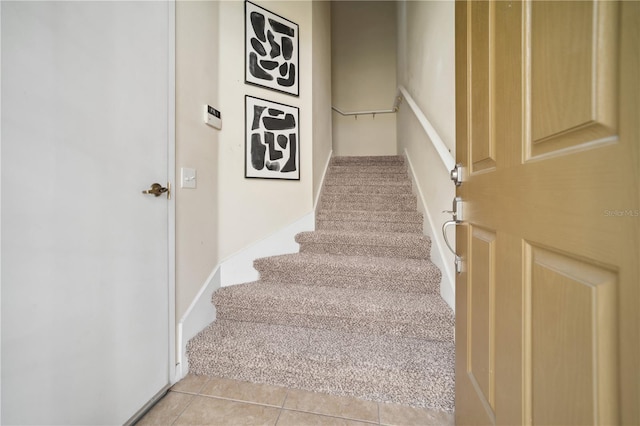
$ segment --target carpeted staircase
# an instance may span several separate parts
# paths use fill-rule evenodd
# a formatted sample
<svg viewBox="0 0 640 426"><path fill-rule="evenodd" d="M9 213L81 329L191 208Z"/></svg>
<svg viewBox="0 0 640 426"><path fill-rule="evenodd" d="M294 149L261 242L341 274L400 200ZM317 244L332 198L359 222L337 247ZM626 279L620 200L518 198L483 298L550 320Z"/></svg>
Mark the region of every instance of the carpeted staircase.
<svg viewBox="0 0 640 426"><path fill-rule="evenodd" d="M188 343L189 366L192 373L285 386L379 401L405 404L452 412L454 401L454 314L439 295L441 272L429 259L431 241L422 234L422 216L418 212L403 156L378 157L335 157L331 161L317 213L317 231L297 234L300 253L258 259L253 264L260 274L260 281L221 288L212 295L218 319Z"/></svg>

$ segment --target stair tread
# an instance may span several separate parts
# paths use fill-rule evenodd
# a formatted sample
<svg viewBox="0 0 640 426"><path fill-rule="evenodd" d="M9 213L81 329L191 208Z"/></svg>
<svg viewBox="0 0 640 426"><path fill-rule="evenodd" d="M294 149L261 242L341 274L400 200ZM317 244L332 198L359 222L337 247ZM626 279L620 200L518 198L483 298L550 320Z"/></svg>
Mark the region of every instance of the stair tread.
<svg viewBox="0 0 640 426"><path fill-rule="evenodd" d="M278 266L286 268L288 266L302 266L308 268L346 268L357 271L359 275L380 277L389 276L401 276L417 278L422 278L423 274L437 268L430 260L378 257L332 255L324 254L293 253L256 259L253 265L258 269L265 266Z"/></svg>
<svg viewBox="0 0 640 426"><path fill-rule="evenodd" d="M299 243L311 243L309 242L328 244L345 244L376 245L390 247L412 247L417 244L426 244L430 246L431 242L430 238L422 234L410 233L374 232L343 231L327 230L318 230L299 233L295 237L295 241Z"/></svg>
<svg viewBox="0 0 640 426"><path fill-rule="evenodd" d="M402 186L407 186L411 187L411 181L409 180L408 176L403 179L396 178L389 178L383 175L381 176L374 176L363 174L364 175L352 174L341 176L327 176L324 182L325 186L343 186L366 185Z"/></svg>
<svg viewBox="0 0 640 426"><path fill-rule="evenodd" d="M329 174L338 173L355 173L383 175L392 174L400 174L407 175L407 168L406 164L381 164L377 165L359 164L330 164L328 170Z"/></svg>
<svg viewBox="0 0 640 426"><path fill-rule="evenodd" d="M422 223L423 219L422 214L416 211L377 211L355 210L336 210L322 208L317 213L317 220L325 220L358 221L398 222L415 222Z"/></svg>
<svg viewBox="0 0 640 426"><path fill-rule="evenodd" d="M192 373L250 381L368 399L378 401L399 403L452 412L454 397L454 344L450 342L439 342L393 336L371 336L348 332L276 325L218 320L210 325L188 343L189 368Z"/></svg>
<svg viewBox="0 0 640 426"><path fill-rule="evenodd" d="M214 294L212 299L215 305L230 304L248 309L272 310L285 307L288 312L295 314L308 314L341 315L378 320L384 315L387 321L413 322L415 326L425 326L415 322L421 318L420 314L426 313L440 315L445 322L439 325L453 327L453 311L439 295L396 292L380 290L369 290L314 286L284 286L277 284L258 281L220 288Z"/></svg>
<svg viewBox="0 0 640 426"><path fill-rule="evenodd" d="M390 162L394 163L396 162L404 164L405 160L403 156L395 155L393 156L336 156L332 158L332 164L336 164L367 163L386 163Z"/></svg>

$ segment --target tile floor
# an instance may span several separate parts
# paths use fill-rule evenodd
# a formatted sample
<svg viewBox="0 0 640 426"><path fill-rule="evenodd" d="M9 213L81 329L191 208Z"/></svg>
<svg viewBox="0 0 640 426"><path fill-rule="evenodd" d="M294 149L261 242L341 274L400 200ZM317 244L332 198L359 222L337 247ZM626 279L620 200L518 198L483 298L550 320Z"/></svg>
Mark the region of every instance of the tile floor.
<svg viewBox="0 0 640 426"><path fill-rule="evenodd" d="M268 385L217 378L189 375L173 387L137 424L142 425L249 425L292 426L341 425L345 426L398 425L454 425L454 415L401 405L379 403L353 398L336 396Z"/></svg>

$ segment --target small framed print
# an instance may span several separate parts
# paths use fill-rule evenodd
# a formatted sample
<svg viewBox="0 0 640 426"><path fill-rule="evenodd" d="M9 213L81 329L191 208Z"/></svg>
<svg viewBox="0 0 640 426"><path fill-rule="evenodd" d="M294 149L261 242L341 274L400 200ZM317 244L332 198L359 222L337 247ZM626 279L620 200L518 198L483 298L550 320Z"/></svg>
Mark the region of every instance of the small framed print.
<svg viewBox="0 0 640 426"><path fill-rule="evenodd" d="M299 108L245 95L245 178L255 178L300 180L299 119Z"/></svg>
<svg viewBox="0 0 640 426"><path fill-rule="evenodd" d="M250 2L245 0L245 83L256 85L299 97L299 25Z"/></svg>

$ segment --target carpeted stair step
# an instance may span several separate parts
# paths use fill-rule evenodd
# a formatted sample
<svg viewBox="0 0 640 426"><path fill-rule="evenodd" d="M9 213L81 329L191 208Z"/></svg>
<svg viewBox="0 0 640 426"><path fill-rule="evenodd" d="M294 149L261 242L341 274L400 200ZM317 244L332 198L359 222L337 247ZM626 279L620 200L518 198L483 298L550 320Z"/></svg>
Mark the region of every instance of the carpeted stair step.
<svg viewBox="0 0 640 426"><path fill-rule="evenodd" d="M325 231L319 230L314 232L305 232L297 234L294 240L300 244L300 253L309 253L354 256L395 257L417 259L429 259L431 244L430 238L418 233L374 233L351 231Z"/></svg>
<svg viewBox="0 0 640 426"><path fill-rule="evenodd" d="M261 281L272 283L278 283L283 286L294 285L321 286L360 289L365 289L420 293L439 294L439 286L441 278L441 272L430 260L375 257L349 256L318 254L295 253L256 259L253 266L260 274Z"/></svg>
<svg viewBox="0 0 640 426"><path fill-rule="evenodd" d="M368 173L335 173L333 174L327 174L324 181L324 186L341 185L392 185L411 186L411 182L407 174L394 174L388 175L382 174L376 175L372 175Z"/></svg>
<svg viewBox="0 0 640 426"><path fill-rule="evenodd" d="M387 184L367 182L366 181L358 183L351 181L351 182L340 184L327 184L324 189L325 194L412 194L410 182L400 182L393 184Z"/></svg>
<svg viewBox="0 0 640 426"><path fill-rule="evenodd" d="M218 319L286 325L301 327L337 330L379 335L390 335L417 338L426 340L453 341L454 320L452 310L438 295L327 287L294 285L290 286L260 282L254 282L220 288L214 294L212 300L215 306Z"/></svg>
<svg viewBox="0 0 640 426"><path fill-rule="evenodd" d="M373 165L386 164L390 165L399 164L404 164L405 160L403 156L338 156L331 159L331 164L336 165Z"/></svg>
<svg viewBox="0 0 640 426"><path fill-rule="evenodd" d="M354 173L374 175L389 175L398 174L407 176L407 168L405 164L398 164L394 165L378 165L374 166L368 165L330 165L328 169L328 174L331 175L335 173L337 174L344 173Z"/></svg>
<svg viewBox="0 0 640 426"><path fill-rule="evenodd" d="M205 329L189 342L187 349L191 373L309 390L384 402L391 402L450 412L454 410L454 342L436 342L390 336L373 336L335 331L276 325L218 320Z"/></svg>
<svg viewBox="0 0 640 426"><path fill-rule="evenodd" d="M318 211L316 218L316 228L319 230L351 230L364 231L387 232L416 233L421 233L423 224L422 214L416 211L350 211L328 210L322 209Z"/></svg>
<svg viewBox="0 0 640 426"><path fill-rule="evenodd" d="M326 210L331 210L388 211L416 211L417 205L416 196L411 194L328 194L324 191L318 206L319 211Z"/></svg>

